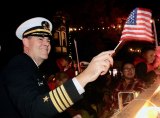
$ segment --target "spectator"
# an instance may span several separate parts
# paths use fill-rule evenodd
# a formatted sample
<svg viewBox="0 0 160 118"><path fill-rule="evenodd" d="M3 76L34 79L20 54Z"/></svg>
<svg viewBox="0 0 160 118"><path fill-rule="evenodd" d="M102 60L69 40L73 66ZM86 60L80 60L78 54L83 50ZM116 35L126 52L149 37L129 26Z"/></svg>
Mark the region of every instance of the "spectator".
<svg viewBox="0 0 160 118"><path fill-rule="evenodd" d="M136 74L138 79L144 82L145 82L146 88L150 86L152 84L153 84L157 76L156 74L159 70L154 68L154 64L156 59L155 51L155 47L153 46L144 46L142 49L141 53L141 57L136 58L134 62L134 63L136 67Z"/></svg>
<svg viewBox="0 0 160 118"><path fill-rule="evenodd" d="M113 95L114 105L115 109L118 109L119 105L118 104L118 93L121 92L142 92L142 91L144 88L143 83L139 81L136 77L135 69L134 64L133 64L129 62L125 62L122 66L122 82L121 80L119 84L116 88ZM128 93L124 93L122 97L123 105L124 106L128 104L134 97L133 94Z"/></svg>
<svg viewBox="0 0 160 118"><path fill-rule="evenodd" d="M62 56L58 58L57 58L56 62L59 69L59 71L64 72L66 72L69 77L69 79L73 78L75 75L75 70L73 64L73 62L71 58L66 56Z"/></svg>

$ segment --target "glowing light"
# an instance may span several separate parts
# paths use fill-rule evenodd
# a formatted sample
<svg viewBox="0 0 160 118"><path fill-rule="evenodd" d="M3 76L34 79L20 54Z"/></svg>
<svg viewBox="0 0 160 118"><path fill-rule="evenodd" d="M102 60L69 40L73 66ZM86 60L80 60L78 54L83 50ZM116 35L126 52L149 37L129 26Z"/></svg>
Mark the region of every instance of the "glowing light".
<svg viewBox="0 0 160 118"><path fill-rule="evenodd" d="M118 28L121 28L121 25L118 25Z"/></svg>
<svg viewBox="0 0 160 118"><path fill-rule="evenodd" d="M138 92L136 92L134 93L135 97L138 97L140 93Z"/></svg>
<svg viewBox="0 0 160 118"><path fill-rule="evenodd" d="M131 48L130 47L129 51L133 52L133 49Z"/></svg>
<svg viewBox="0 0 160 118"><path fill-rule="evenodd" d="M135 118L156 118L160 117L159 111L160 113L160 107L151 106L149 107L144 107L141 109L140 110L137 114Z"/></svg>
<svg viewBox="0 0 160 118"><path fill-rule="evenodd" d="M69 28L69 32L72 32L73 30L73 28Z"/></svg>
<svg viewBox="0 0 160 118"><path fill-rule="evenodd" d="M118 69L113 69L113 76L115 77L116 76L118 71L116 70Z"/></svg>
<svg viewBox="0 0 160 118"><path fill-rule="evenodd" d="M129 48L129 52L141 53L140 52L142 51L138 48L136 49L130 48Z"/></svg>
<svg viewBox="0 0 160 118"><path fill-rule="evenodd" d="M138 48L137 52L141 52L140 48L139 50Z"/></svg>

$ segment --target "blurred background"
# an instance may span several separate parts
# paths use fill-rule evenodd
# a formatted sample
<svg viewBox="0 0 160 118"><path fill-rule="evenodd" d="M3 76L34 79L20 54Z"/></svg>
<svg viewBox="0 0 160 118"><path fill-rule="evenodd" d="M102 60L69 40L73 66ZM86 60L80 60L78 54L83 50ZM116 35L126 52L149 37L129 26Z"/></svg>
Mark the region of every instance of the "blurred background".
<svg viewBox="0 0 160 118"><path fill-rule="evenodd" d="M54 38L52 44L52 50L49 59L47 63L53 62L50 66L51 70L54 68L54 57L63 54L69 55L72 59L76 60L75 43L76 40L78 55L80 61L89 61L97 54L102 51L114 49L118 43L123 29L124 24L129 14L133 9L137 7L141 7L148 8L152 10L152 16L155 21L157 30L158 41L160 40L159 36L160 32L160 6L159 8L160 1L156 0L94 0L78 0L74 1L68 0L47 0L43 1L33 0L19 1L15 3L15 1L10 1L6 0L2 5L5 7L0 8L1 14L1 30L0 49L0 53L1 59L0 64L1 70L5 66L12 57L22 52L22 48L21 41L16 38L15 34L16 28L24 21L32 17L37 17L39 16L48 18L53 24L53 30ZM148 42L141 42L132 41L128 42L121 48L120 48L115 57L115 61L120 61L128 58L128 56L133 56L138 54L142 46L148 44Z"/></svg>

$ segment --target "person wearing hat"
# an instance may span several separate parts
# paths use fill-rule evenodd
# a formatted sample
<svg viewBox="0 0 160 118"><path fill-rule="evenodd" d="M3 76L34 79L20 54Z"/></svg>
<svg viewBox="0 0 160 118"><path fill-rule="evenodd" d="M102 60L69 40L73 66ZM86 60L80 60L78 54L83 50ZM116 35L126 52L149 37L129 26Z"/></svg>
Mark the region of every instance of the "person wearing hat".
<svg viewBox="0 0 160 118"><path fill-rule="evenodd" d="M48 57L49 53L51 49L50 40L52 40L52 26L51 22L47 19L42 17L34 17L24 22L17 28L16 32L16 36L22 41L23 47L23 53L19 55L14 57L7 65L2 74L4 82L5 89L9 98L7 99L11 104L14 109L16 116L12 113L13 114L7 113L2 113L0 117L3 118L7 116L4 115L8 115L7 117L14 118L14 117L19 118L52 118L56 116L56 114L61 113L71 106L77 101L82 98L84 92L85 92L84 88L86 84L93 81L97 79L99 75L104 75L108 70L113 63L113 59L111 56L115 51L106 51L99 54L92 59L88 66L84 71L74 78L69 80L60 86L53 90L49 90L47 86L43 82L43 77L39 71L39 67ZM5 106L8 107L10 106Z"/></svg>

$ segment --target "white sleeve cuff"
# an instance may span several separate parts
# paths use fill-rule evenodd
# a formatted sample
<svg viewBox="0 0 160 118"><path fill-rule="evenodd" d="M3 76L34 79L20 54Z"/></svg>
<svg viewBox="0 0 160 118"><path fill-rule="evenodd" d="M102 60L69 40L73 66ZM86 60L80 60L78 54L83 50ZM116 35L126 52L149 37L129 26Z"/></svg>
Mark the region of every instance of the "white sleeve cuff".
<svg viewBox="0 0 160 118"><path fill-rule="evenodd" d="M80 85L76 78L74 77L72 80L77 90L80 95L85 92L84 88Z"/></svg>

